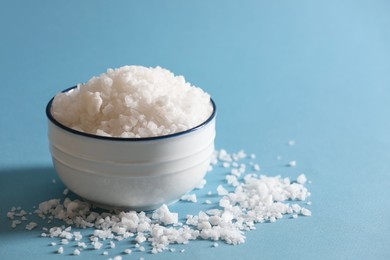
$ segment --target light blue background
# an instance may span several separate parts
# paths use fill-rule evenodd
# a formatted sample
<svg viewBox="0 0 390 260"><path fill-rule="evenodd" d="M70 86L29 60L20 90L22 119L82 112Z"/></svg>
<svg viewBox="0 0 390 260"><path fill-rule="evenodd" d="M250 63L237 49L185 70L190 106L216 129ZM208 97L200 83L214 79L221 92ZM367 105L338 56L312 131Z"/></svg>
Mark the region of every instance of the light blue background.
<svg viewBox="0 0 390 260"><path fill-rule="evenodd" d="M212 249L210 241L197 241L184 246L186 253L141 254L137 252L126 258L167 259L371 259L390 259L390 1L384 1L83 1L37 1L3 0L0 4L0 74L1 78L0 115L0 259L61 259L73 256L53 254L54 248L47 246L50 241L39 237L39 229L29 232L20 227L12 229L5 213L14 205L28 209L42 201L61 196L64 186L59 182L52 184L51 180L57 178L51 164L46 133L47 127L44 109L49 99L58 92L103 72L108 68L132 64L165 67L210 93L218 106L217 147L233 152L241 148L256 153L264 174L295 178L302 171L313 183L308 186L312 194L312 218L285 219L272 224L259 224L256 231L247 233L247 242L239 246L221 245ZM223 182L223 170L218 169L208 175L209 182L203 193ZM180 202L171 208L181 214L203 207ZM95 251L82 252L81 258L106 259ZM120 253L127 245L118 245L114 251L110 250L110 257ZM292 159L297 160L297 168L287 168L284 164ZM296 139L296 146L290 147L286 144L289 139ZM279 154L284 158L280 162L275 159Z"/></svg>

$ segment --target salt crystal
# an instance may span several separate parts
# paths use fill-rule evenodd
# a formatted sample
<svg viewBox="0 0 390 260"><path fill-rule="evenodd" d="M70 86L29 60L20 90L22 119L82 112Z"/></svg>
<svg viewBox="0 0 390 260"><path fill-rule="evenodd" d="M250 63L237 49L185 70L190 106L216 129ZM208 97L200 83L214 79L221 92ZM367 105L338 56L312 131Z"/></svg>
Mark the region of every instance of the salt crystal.
<svg viewBox="0 0 390 260"><path fill-rule="evenodd" d="M14 211L11 210L11 211L7 213L7 217L10 219L14 219L14 215L15 215Z"/></svg>
<svg viewBox="0 0 390 260"><path fill-rule="evenodd" d="M19 220L13 220L11 226L13 228L14 228L19 224L21 224L21 221Z"/></svg>
<svg viewBox="0 0 390 260"><path fill-rule="evenodd" d="M31 222L27 224L26 227L27 230L31 230L38 226L39 225L35 222Z"/></svg>
<svg viewBox="0 0 390 260"><path fill-rule="evenodd" d="M305 208L302 208L300 213L305 216L311 216L312 215L311 211Z"/></svg>
<svg viewBox="0 0 390 260"><path fill-rule="evenodd" d="M58 254L63 254L64 251L63 247L59 247L57 251Z"/></svg>
<svg viewBox="0 0 390 260"><path fill-rule="evenodd" d="M295 140L289 140L288 143L289 146L294 146L295 144Z"/></svg>
<svg viewBox="0 0 390 260"><path fill-rule="evenodd" d="M80 255L80 250L76 249L73 251L73 255Z"/></svg>
<svg viewBox="0 0 390 260"><path fill-rule="evenodd" d="M291 161L286 165L290 167L295 167L296 165L296 161L294 160L292 161Z"/></svg>
<svg viewBox="0 0 390 260"><path fill-rule="evenodd" d="M166 225L178 223L178 214L176 213L171 213L168 208L164 203L163 205L154 212L152 217L159 220Z"/></svg>
<svg viewBox="0 0 390 260"><path fill-rule="evenodd" d="M126 254L131 254L132 252L132 250L130 249L125 249L124 252Z"/></svg>
<svg viewBox="0 0 390 260"><path fill-rule="evenodd" d="M146 238L144 234L140 232L139 232L137 236L135 237L135 241L140 244L144 242L145 240L146 242Z"/></svg>
<svg viewBox="0 0 390 260"><path fill-rule="evenodd" d="M181 199L182 201L186 201L195 203L197 202L197 198L195 194L186 194L182 196Z"/></svg>
<svg viewBox="0 0 390 260"><path fill-rule="evenodd" d="M213 203L209 200L205 200L205 202L203 203L210 205L208 204L212 204Z"/></svg>
<svg viewBox="0 0 390 260"><path fill-rule="evenodd" d="M198 189L203 189L207 182L206 179L202 179L200 183L194 188Z"/></svg>
<svg viewBox="0 0 390 260"><path fill-rule="evenodd" d="M222 185L218 185L217 190L218 195L220 196L224 196L228 194L228 192L224 187L223 189Z"/></svg>
<svg viewBox="0 0 390 260"><path fill-rule="evenodd" d="M69 189L64 189L63 194L63 195L67 196L69 192Z"/></svg>
<svg viewBox="0 0 390 260"><path fill-rule="evenodd" d="M87 248L87 244L86 246L85 242L78 242L77 245L78 247L86 249L84 248Z"/></svg>
<svg viewBox="0 0 390 260"><path fill-rule="evenodd" d="M116 247L115 243L112 241L110 241L110 248L112 248L112 249Z"/></svg>
<svg viewBox="0 0 390 260"><path fill-rule="evenodd" d="M230 163L226 162L224 162L223 165L224 168L226 168L230 167Z"/></svg>
<svg viewBox="0 0 390 260"><path fill-rule="evenodd" d="M92 244L95 250L101 249L100 248L104 245L98 241L94 242Z"/></svg>
<svg viewBox="0 0 390 260"><path fill-rule="evenodd" d="M300 184L305 184L307 180L305 175L304 174L300 174L297 178L297 182Z"/></svg>

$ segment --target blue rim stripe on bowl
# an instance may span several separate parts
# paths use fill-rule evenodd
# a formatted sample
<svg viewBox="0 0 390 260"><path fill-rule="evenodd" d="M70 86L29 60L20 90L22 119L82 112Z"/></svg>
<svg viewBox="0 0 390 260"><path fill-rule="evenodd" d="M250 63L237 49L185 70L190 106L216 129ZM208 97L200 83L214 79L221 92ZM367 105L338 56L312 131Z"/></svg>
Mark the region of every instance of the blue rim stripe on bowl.
<svg viewBox="0 0 390 260"><path fill-rule="evenodd" d="M66 131L79 135L91 138L97 139L117 141L148 141L164 139L171 138L178 136L187 134L195 131L201 128L206 125L214 119L216 115L216 106L212 98L210 98L213 108L213 112L207 120L200 124L194 127L184 131L172 134L159 136L149 137L131 138L113 137L101 136L88 133L75 130L62 124L55 119L51 113L51 108L54 97L47 103L46 109L46 113L47 117L52 123ZM76 88L77 85L64 90L61 92L64 93Z"/></svg>

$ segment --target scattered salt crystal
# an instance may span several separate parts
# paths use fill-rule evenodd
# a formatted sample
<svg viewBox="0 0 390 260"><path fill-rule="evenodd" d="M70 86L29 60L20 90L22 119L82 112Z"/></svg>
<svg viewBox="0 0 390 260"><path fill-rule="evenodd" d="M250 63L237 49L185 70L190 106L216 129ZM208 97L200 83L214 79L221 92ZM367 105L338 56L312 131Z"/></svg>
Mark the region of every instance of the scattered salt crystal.
<svg viewBox="0 0 390 260"><path fill-rule="evenodd" d="M120 256L116 256L112 259L115 260L122 260L122 257Z"/></svg>
<svg viewBox="0 0 390 260"><path fill-rule="evenodd" d="M11 209L11 211L7 213L7 217L10 219L14 219L15 212L14 214L14 211L17 209L13 210L13 211Z"/></svg>
<svg viewBox="0 0 390 260"><path fill-rule="evenodd" d="M218 185L217 190L217 192L219 196L223 196L228 195L228 191L224 188L223 189L222 185Z"/></svg>
<svg viewBox="0 0 390 260"><path fill-rule="evenodd" d="M311 216L312 215L311 211L305 208L302 208L300 213L305 216Z"/></svg>
<svg viewBox="0 0 390 260"><path fill-rule="evenodd" d="M124 252L126 254L131 254L132 252L132 250L130 249L125 249Z"/></svg>
<svg viewBox="0 0 390 260"><path fill-rule="evenodd" d="M205 202L203 203L210 205L208 204L212 204L213 203L209 200L205 200Z"/></svg>
<svg viewBox="0 0 390 260"><path fill-rule="evenodd" d="M94 242L92 244L95 250L101 249L100 248L104 245L98 241Z"/></svg>
<svg viewBox="0 0 390 260"><path fill-rule="evenodd" d="M255 164L254 163L253 168L255 171L260 171L260 167L259 164Z"/></svg>
<svg viewBox="0 0 390 260"><path fill-rule="evenodd" d="M58 254L63 254L64 251L63 247L59 247L57 251Z"/></svg>
<svg viewBox="0 0 390 260"><path fill-rule="evenodd" d="M174 224L178 222L178 214L176 213L171 213L168 208L164 203L161 207L156 210L155 211L152 216L153 219L156 219L161 221L164 225Z"/></svg>
<svg viewBox="0 0 390 260"><path fill-rule="evenodd" d="M109 252L105 251L101 254L104 255L105 255L105 256L109 254L107 253Z"/></svg>
<svg viewBox="0 0 390 260"><path fill-rule="evenodd" d="M288 143L289 146L294 146L295 144L295 140L289 140Z"/></svg>
<svg viewBox="0 0 390 260"><path fill-rule="evenodd" d="M180 253L184 253L185 251L185 249L182 249L181 248Z"/></svg>
<svg viewBox="0 0 390 260"><path fill-rule="evenodd" d="M78 247L86 249L84 248L87 248L87 246L85 242L78 242L77 245Z"/></svg>
<svg viewBox="0 0 390 260"><path fill-rule="evenodd" d="M307 180L305 175L304 174L300 174L297 179L297 182L300 184L305 184Z"/></svg>
<svg viewBox="0 0 390 260"><path fill-rule="evenodd" d="M110 248L112 248L112 249L116 247L115 243L112 241L110 241Z"/></svg>
<svg viewBox="0 0 390 260"><path fill-rule="evenodd" d="M182 201L186 201L195 203L197 202L197 198L195 194L186 194L182 196L181 199Z"/></svg>
<svg viewBox="0 0 390 260"><path fill-rule="evenodd" d="M312 203L313 202L309 201L305 204L310 205L312 205Z"/></svg>
<svg viewBox="0 0 390 260"><path fill-rule="evenodd" d="M213 247L218 247L219 245L219 244L215 242L214 244L213 242Z"/></svg>
<svg viewBox="0 0 390 260"><path fill-rule="evenodd" d="M203 189L207 182L206 179L202 179L200 183L194 188L198 189Z"/></svg>
<svg viewBox="0 0 390 260"><path fill-rule="evenodd" d="M65 190L64 188L63 195L67 196L69 192L69 189L66 188Z"/></svg>
<svg viewBox="0 0 390 260"><path fill-rule="evenodd" d="M80 255L80 250L78 249L76 249L73 251L73 255Z"/></svg>
<svg viewBox="0 0 390 260"><path fill-rule="evenodd" d="M146 241L146 238L144 234L140 232L135 238L135 241L139 244L140 244Z"/></svg>
<svg viewBox="0 0 390 260"><path fill-rule="evenodd" d="M73 232L74 240L77 241L81 240L82 238L82 236L80 232Z"/></svg>
<svg viewBox="0 0 390 260"><path fill-rule="evenodd" d="M205 212L201 211L194 215L187 215L184 223L178 221L178 214L170 211L167 206L163 205L152 213L130 211L126 212L107 212L99 213L92 211L92 205L86 202L66 198L62 201L56 199L40 203L38 208L35 212L40 218L57 219L63 221L67 226L53 227L48 230L43 229L48 236L62 239L60 243L67 244L71 239L78 241L82 239L81 232L71 232L72 227L85 228L94 228L93 234L89 237L91 244L95 249L99 249L104 245L98 241L109 239L111 248L115 247L114 239L120 241L127 238L134 237L135 247L142 251L146 249L139 244L148 241L152 247L150 252L154 254L159 253L165 250L174 251L169 245L174 244L186 244L195 239L206 239L214 241L223 241L229 244L237 245L245 242L245 237L243 232L256 229L255 223L274 222L289 213L292 218L297 218L299 214L305 216L311 216L310 210L301 207L298 203L287 204L291 201L305 201L310 194L304 186L305 182L302 176L298 176L296 183L287 178L263 176L252 173L238 177L245 172L246 165L241 163L241 159L246 157L245 153L230 154L225 151L220 151L213 154L219 158L219 162L229 162L232 170L236 170L238 176L227 174L226 179L228 184L234 186L234 190L229 193L221 184L217 188L218 195L222 196L213 208L209 209ZM22 221L13 218L26 215L21 209L16 208L7 213L7 217L12 220L12 228ZM78 242L79 251L87 247L84 242ZM211 200L205 200L205 204L211 204ZM211 197L212 191L206 192ZM107 255L106 250L102 255ZM57 245L53 241L52 246Z"/></svg>
<svg viewBox="0 0 390 260"><path fill-rule="evenodd" d="M286 165L290 167L295 167L296 165L296 161L294 160L292 161L291 161Z"/></svg>
<svg viewBox="0 0 390 260"><path fill-rule="evenodd" d="M224 162L223 165L224 168L226 168L230 167L230 163L226 162Z"/></svg>
<svg viewBox="0 0 390 260"><path fill-rule="evenodd" d="M50 245L52 246L56 246L58 244L54 242L51 242Z"/></svg>
<svg viewBox="0 0 390 260"><path fill-rule="evenodd" d="M31 230L38 226L39 225L35 222L31 222L27 224L26 227L27 230Z"/></svg>
<svg viewBox="0 0 390 260"><path fill-rule="evenodd" d="M257 158L256 157L256 155L252 153L251 155L250 153L250 158L253 159Z"/></svg>

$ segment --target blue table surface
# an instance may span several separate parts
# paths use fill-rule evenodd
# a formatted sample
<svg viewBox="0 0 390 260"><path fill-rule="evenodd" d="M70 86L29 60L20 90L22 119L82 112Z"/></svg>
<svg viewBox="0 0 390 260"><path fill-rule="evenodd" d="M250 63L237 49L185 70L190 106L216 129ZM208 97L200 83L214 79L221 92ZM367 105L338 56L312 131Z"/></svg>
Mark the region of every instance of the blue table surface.
<svg viewBox="0 0 390 260"><path fill-rule="evenodd" d="M212 248L212 241L194 241L187 245L175 245L177 249L185 248L185 253L164 252L156 255L136 251L123 259L288 259L390 259L390 1L119 1L37 1L5 0L0 3L0 73L1 77L0 114L0 252L0 259L70 259L74 247L66 246L64 255L55 254L49 238L40 238L41 226L29 232L21 225L13 230L6 214L14 205L28 210L48 199L62 197L63 185L54 171L48 149L47 122L44 110L49 99L58 92L112 68L130 64L165 67L210 93L218 107L216 148L235 152L241 149L256 154L262 174L295 178L302 172L313 182L307 185L312 194L311 217L285 218L274 223L257 224L257 230L246 233L246 243L236 246L219 243L219 248ZM204 189L196 192L201 202L206 192L224 183L223 169L217 168L207 175L208 183ZM120 254L129 244L125 241L109 251L109 256L100 255L102 251L86 250L79 257L86 259L106 259ZM205 205L180 202L170 208L182 217L190 211L199 211ZM297 160L297 167L285 167L288 160ZM287 140L296 140L296 146L287 146Z"/></svg>

